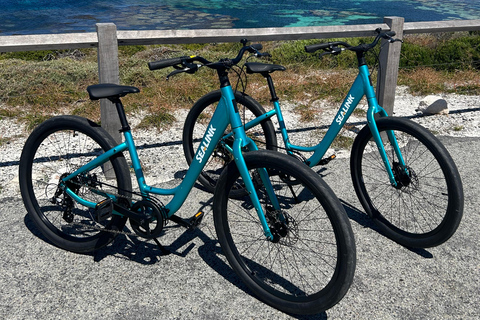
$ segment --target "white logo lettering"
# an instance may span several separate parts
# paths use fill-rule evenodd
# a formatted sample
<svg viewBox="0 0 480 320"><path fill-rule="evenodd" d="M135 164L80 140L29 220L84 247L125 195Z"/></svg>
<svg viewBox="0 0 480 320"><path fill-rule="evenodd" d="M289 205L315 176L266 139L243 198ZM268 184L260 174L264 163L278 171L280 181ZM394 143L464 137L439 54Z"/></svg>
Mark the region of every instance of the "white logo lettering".
<svg viewBox="0 0 480 320"><path fill-rule="evenodd" d="M200 146L197 153L196 158L199 162L201 164L205 155L205 151L206 151L211 141L216 130L211 124L205 136L205 137Z"/></svg>
<svg viewBox="0 0 480 320"><path fill-rule="evenodd" d="M346 113L347 113L351 106L355 98L350 94L347 99L343 107L339 113L336 119L336 121L340 126L342 122Z"/></svg>

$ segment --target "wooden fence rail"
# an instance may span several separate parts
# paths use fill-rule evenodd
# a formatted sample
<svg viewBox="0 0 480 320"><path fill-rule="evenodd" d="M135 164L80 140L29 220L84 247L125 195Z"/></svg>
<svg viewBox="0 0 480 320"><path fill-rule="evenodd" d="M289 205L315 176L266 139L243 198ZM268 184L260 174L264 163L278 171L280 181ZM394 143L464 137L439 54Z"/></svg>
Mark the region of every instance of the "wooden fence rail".
<svg viewBox="0 0 480 320"><path fill-rule="evenodd" d="M161 30L117 31L118 45L178 44L195 43L226 42L236 42L243 38L247 38L253 41L319 39L346 37L356 37L371 36L373 30L379 27L386 30L391 29L387 23L375 24L331 26L307 27L263 28L241 29L224 29L220 32L216 29L178 30ZM0 36L0 52L68 49L98 47L98 37L96 32L85 33L51 34L6 36ZM449 21L421 22L409 22L404 24L403 33L410 34L444 32L473 31L480 30L480 20L453 20Z"/></svg>
<svg viewBox="0 0 480 320"><path fill-rule="evenodd" d="M372 36L375 29L380 28L395 31L399 39L405 34L470 31L480 30L480 20L461 20L426 22L416 22L404 23L404 19L400 17L385 17L382 24L373 24L311 27L268 28L244 29L224 29L220 30L210 29L184 30L152 30L124 31L118 30L113 23L97 23L97 32L60 34L34 35L0 36L0 52L30 51L37 50L53 50L98 47L99 83L119 83L118 56L118 45L182 44L192 43L237 42L241 39L246 38L252 41L264 41L289 40L342 38ZM377 95L380 103L388 112L392 114L398 73L398 68L400 57L401 43L397 42L389 45L387 50L382 50L381 60L382 68L378 78L377 87ZM109 113L115 108L108 108L108 101L101 101L102 123L114 136L115 140L121 140L120 134L108 128L118 122L116 113Z"/></svg>

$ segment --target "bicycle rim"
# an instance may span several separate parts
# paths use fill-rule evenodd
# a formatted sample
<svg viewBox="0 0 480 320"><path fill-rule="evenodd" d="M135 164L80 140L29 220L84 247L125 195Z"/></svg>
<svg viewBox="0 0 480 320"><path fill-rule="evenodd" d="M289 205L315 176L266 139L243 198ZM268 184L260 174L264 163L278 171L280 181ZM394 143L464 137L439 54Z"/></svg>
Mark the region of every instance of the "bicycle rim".
<svg viewBox="0 0 480 320"><path fill-rule="evenodd" d="M230 199L223 204L224 216L216 219L215 223L221 244L230 263L242 279L262 300L283 311L304 314L318 313L331 307L341 299L348 289L353 278L355 247L349 223L345 213L334 194L311 184L302 176L304 171L299 168L300 163L295 160L289 163L288 168L257 159L254 163L250 162L248 166L252 177L256 182L259 198L266 213L269 226L278 239L273 241L267 241L257 215L248 196L241 199ZM281 212L273 210L263 185L259 181L255 169L264 165L267 169L276 195L281 203ZM226 184L220 184L223 190L219 190L226 197L229 189L239 180L232 179ZM286 178L291 176L295 178L296 184L291 186ZM280 214L285 218L284 223L279 220ZM216 191L215 200L219 202ZM283 161L284 157L274 161Z"/></svg>
<svg viewBox="0 0 480 320"><path fill-rule="evenodd" d="M392 186L375 143L370 139L363 137L359 147L352 151L356 156L352 155L352 169L357 164L356 175L361 174L358 178L353 177L357 182L355 187L361 201L367 211L391 238L406 245L424 247L437 245L445 241L454 233L460 221L463 209L463 195L461 182L456 168L451 158L445 148L441 146L439 141L425 130L420 130L415 124L396 119L380 122L379 129L381 133L389 129L393 130L401 150L407 168L401 167L392 146L388 143L383 143L397 182L397 187Z"/></svg>
<svg viewBox="0 0 480 320"><path fill-rule="evenodd" d="M25 145L32 148L26 152L23 162L25 166L22 181L26 179L22 192L27 209L42 233L58 246L71 251L84 252L93 250L108 243L114 235L104 230L121 228L126 223L124 219L114 215L99 221L95 215L95 210L73 202L71 198L63 192L58 193L58 186L61 178L73 172L102 153L109 148L108 143L96 134L91 133L100 130L90 129L88 133L77 130L53 127L49 130L45 130L32 144ZM119 194L118 186L122 190L127 184L119 185L117 176L120 171L118 163L113 163L109 161L104 166L96 168L86 174L81 178L74 179L69 184L76 194L89 201L97 203L107 198L104 193ZM103 235L105 239L99 240ZM124 190L120 192L126 194Z"/></svg>

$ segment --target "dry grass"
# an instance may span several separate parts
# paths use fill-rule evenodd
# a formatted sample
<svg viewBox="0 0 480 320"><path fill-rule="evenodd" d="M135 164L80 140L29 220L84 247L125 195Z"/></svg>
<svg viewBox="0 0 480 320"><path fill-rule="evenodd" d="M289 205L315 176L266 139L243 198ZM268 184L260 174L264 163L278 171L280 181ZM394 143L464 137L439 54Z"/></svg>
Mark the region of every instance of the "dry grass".
<svg viewBox="0 0 480 320"><path fill-rule="evenodd" d="M355 69L343 70L306 70L288 69L284 72L275 72L272 76L275 86L277 94L281 100L300 101L305 104L308 104L315 100L324 99L334 102L338 102L342 101L346 93L354 80L357 71ZM268 103L271 97L265 79L259 75L250 75L248 82L248 93L264 104Z"/></svg>
<svg viewBox="0 0 480 320"><path fill-rule="evenodd" d="M400 69L398 84L407 86L410 88L410 92L415 95L425 95L438 93L442 92L464 94L475 95L480 95L480 70L459 70L451 72L447 71L439 71L432 68L417 68L413 69Z"/></svg>
<svg viewBox="0 0 480 320"><path fill-rule="evenodd" d="M0 117L14 117L26 123L29 130L45 119L57 114L74 114L84 116L96 121L100 120L99 104L89 100L85 90L87 86L98 82L96 58L96 50L83 50L73 55L68 53L48 54L40 61L21 59L15 56L5 59L0 56ZM128 96L123 99L128 114L139 110L146 111L147 115L140 126L161 128L170 125L175 119L173 115L178 108L190 108L195 101L208 92L218 88L218 79L214 71L203 67L196 75L181 74L166 81L166 76L171 70L148 71L146 62L170 57L197 54L213 60L224 57L234 57L238 51L239 44L209 44L184 46L120 47L120 84L139 86L142 93ZM297 110L304 121L311 121L313 112L310 106L315 100L326 99L332 102L339 102L343 100L357 73L356 65L344 59L348 54L338 56L336 63L335 58L318 62L316 57L305 59L303 47L292 42L264 42L265 51L282 53L271 62L285 65L288 71L276 72L272 75L279 99L300 102ZM400 68L398 84L409 86L412 94L421 95L443 92L455 92L461 94L480 95L480 70L471 68L443 71L430 67ZM247 93L265 105L270 104L270 94L264 78L259 75L248 75ZM441 39L437 36L422 35L405 38L413 45L431 49L436 47ZM236 74L231 73L231 80L234 87L237 81ZM335 67L343 63L344 67Z"/></svg>

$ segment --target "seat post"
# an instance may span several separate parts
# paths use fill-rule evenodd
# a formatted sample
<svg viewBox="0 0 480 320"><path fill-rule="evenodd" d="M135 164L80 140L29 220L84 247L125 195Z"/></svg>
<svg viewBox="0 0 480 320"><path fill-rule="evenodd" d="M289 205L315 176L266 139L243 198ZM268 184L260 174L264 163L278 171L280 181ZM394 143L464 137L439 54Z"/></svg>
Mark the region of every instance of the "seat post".
<svg viewBox="0 0 480 320"><path fill-rule="evenodd" d="M123 105L119 97L114 97L108 100L115 104L120 121L121 125L121 129L118 131L123 132L132 130L128 123Z"/></svg>
<svg viewBox="0 0 480 320"><path fill-rule="evenodd" d="M262 75L266 78L271 95L272 99L271 98L271 102L274 102L279 100L278 95L277 97L276 92L274 86L273 81L270 75L271 74L266 73L262 73Z"/></svg>

